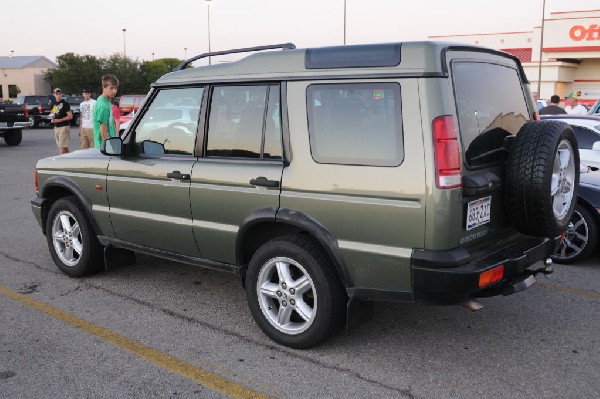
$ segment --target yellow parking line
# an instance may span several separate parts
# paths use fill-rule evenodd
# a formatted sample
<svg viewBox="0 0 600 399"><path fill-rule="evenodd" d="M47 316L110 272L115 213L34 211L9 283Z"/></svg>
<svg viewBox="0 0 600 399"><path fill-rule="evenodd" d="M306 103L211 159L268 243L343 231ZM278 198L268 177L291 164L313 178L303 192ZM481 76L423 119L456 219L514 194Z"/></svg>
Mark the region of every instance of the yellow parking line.
<svg viewBox="0 0 600 399"><path fill-rule="evenodd" d="M0 295L7 297L80 329L92 335L130 352L159 366L196 382L204 386L233 398L251 398L262 399L271 397L230 380L208 370L203 369L145 345L141 343L79 318L61 310L0 285Z"/></svg>
<svg viewBox="0 0 600 399"><path fill-rule="evenodd" d="M600 292L598 292L587 290L578 289L567 287L551 284L540 282L538 280L537 285L545 288L561 292L564 292L578 296L586 297L594 299L600 299Z"/></svg>

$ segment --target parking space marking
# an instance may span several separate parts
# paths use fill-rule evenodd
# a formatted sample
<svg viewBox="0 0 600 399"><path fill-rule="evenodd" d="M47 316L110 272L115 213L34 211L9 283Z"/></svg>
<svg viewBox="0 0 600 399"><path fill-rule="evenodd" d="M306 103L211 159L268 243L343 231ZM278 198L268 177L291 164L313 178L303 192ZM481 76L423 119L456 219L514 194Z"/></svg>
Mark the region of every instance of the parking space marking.
<svg viewBox="0 0 600 399"><path fill-rule="evenodd" d="M564 292L578 296L590 298L595 299L600 299L600 292L593 291L589 290L579 289L551 284L540 282L538 280L537 284L542 287L545 288L561 292Z"/></svg>
<svg viewBox="0 0 600 399"><path fill-rule="evenodd" d="M266 399L272 397L223 377L211 371L206 370L145 345L139 342L87 321L40 301L31 298L26 295L16 292L0 284L0 295L16 301L22 304L46 314L54 318L77 328L114 345L126 350L146 360L172 372L194 381L208 388L233 398L245 398Z"/></svg>

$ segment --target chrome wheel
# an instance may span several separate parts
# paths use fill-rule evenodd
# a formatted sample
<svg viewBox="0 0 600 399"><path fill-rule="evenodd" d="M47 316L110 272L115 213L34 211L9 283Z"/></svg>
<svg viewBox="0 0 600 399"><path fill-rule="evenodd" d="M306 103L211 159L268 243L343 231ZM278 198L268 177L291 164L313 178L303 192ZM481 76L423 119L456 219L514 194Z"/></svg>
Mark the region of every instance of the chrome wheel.
<svg viewBox="0 0 600 399"><path fill-rule="evenodd" d="M259 307L271 325L285 334L294 335L302 333L309 328L315 319L317 311L317 296L313 281L305 269L297 262L288 258L279 257L269 260L260 271L256 285Z"/></svg>
<svg viewBox="0 0 600 399"><path fill-rule="evenodd" d="M589 227L584 217L579 211L575 210L566 230L564 239L557 253L560 258L567 259L575 257L582 253L588 244L589 238Z"/></svg>
<svg viewBox="0 0 600 399"><path fill-rule="evenodd" d="M569 141L563 139L560 143L557 150L554 161L551 182L551 193L553 204L554 215L556 219L561 220L567 215L571 207L575 187L576 171L575 163L573 155L573 149Z"/></svg>
<svg viewBox="0 0 600 399"><path fill-rule="evenodd" d="M72 267L76 266L79 262L83 251L82 236L78 221L75 218L72 213L66 210L61 210L54 218L51 232L55 251L61 261L67 266Z"/></svg>

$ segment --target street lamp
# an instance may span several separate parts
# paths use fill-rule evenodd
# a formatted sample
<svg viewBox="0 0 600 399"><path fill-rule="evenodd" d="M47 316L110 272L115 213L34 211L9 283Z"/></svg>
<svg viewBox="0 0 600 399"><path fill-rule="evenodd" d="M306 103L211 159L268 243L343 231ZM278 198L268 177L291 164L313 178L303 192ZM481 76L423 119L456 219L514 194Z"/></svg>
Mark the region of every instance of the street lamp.
<svg viewBox="0 0 600 399"><path fill-rule="evenodd" d="M188 59L187 58L187 47L184 47L184 60Z"/></svg>
<svg viewBox="0 0 600 399"><path fill-rule="evenodd" d="M541 96L541 81L542 59L543 48L544 32L545 12L545 8L546 0L543 0L542 11L542 21L540 35L541 35L540 42L539 58L538 69L538 79L537 90L538 96Z"/></svg>
<svg viewBox="0 0 600 399"><path fill-rule="evenodd" d="M10 50L10 54L9 56L11 59L14 55L14 50Z"/></svg>
<svg viewBox="0 0 600 399"><path fill-rule="evenodd" d="M126 54L126 29L124 28L122 29L123 35L123 53L125 58L127 57Z"/></svg>
<svg viewBox="0 0 600 399"><path fill-rule="evenodd" d="M347 0L344 0L344 4L343 23L343 44L346 45L346 35L347 17Z"/></svg>
<svg viewBox="0 0 600 399"><path fill-rule="evenodd" d="M154 61L154 57L155 53L154 52L150 53L152 54L152 61Z"/></svg>
<svg viewBox="0 0 600 399"><path fill-rule="evenodd" d="M207 5L207 19L208 39L208 51L210 54L211 50L211 46L210 29L210 8L211 0L205 0L205 1ZM212 64L210 55L209 57L209 65L211 65Z"/></svg>

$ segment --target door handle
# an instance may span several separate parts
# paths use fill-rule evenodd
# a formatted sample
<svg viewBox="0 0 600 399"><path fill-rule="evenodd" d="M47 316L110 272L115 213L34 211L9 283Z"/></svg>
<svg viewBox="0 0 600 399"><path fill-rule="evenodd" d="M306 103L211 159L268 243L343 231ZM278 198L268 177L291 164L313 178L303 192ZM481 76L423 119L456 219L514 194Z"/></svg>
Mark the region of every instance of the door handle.
<svg viewBox="0 0 600 399"><path fill-rule="evenodd" d="M250 180L250 184L257 186L270 187L274 188L279 187L280 183L276 180L270 180L263 176L262 176Z"/></svg>
<svg viewBox="0 0 600 399"><path fill-rule="evenodd" d="M174 179L187 181L191 180L191 178L190 174L183 174L179 171L172 171L174 172L167 173L167 177L171 179Z"/></svg>

